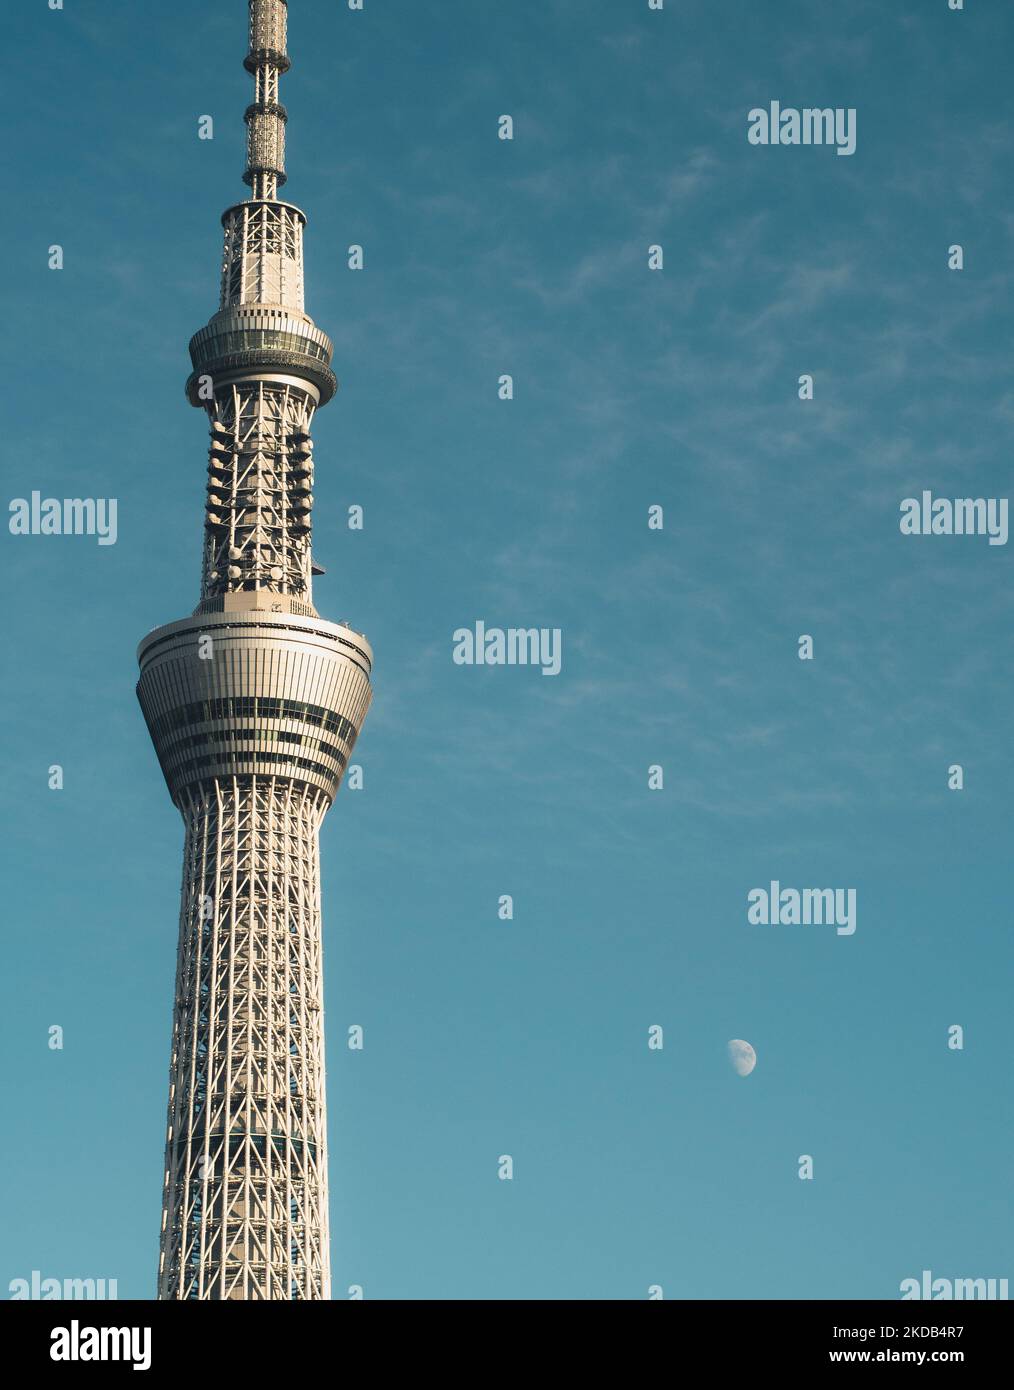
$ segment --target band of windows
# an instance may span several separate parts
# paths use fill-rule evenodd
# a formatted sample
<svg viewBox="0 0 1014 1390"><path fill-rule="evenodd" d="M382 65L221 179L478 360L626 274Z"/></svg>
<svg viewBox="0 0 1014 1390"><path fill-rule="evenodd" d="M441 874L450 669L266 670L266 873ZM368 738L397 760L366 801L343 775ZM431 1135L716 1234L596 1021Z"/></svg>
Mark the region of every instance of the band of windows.
<svg viewBox="0 0 1014 1390"><path fill-rule="evenodd" d="M237 718L250 719L296 719L336 734L352 747L357 736L356 726L345 717L323 707L275 697L233 696L195 702L170 711L151 722L151 734L155 737L202 722Z"/></svg>
<svg viewBox="0 0 1014 1390"><path fill-rule="evenodd" d="M235 352L264 349L278 349L297 353L320 360L327 366L331 359L330 347L305 334L275 329L260 328L256 329L240 329L210 334L203 338L196 334L191 343L191 357L195 367L213 358Z"/></svg>
<svg viewBox="0 0 1014 1390"><path fill-rule="evenodd" d="M261 728L255 728L205 731L179 740L166 752L168 757L180 750L224 742L228 743L244 741L259 743L289 743L334 759L343 767L347 756L346 752L335 745L287 731ZM259 758L263 756L260 749L251 750L251 756Z"/></svg>
<svg viewBox="0 0 1014 1390"><path fill-rule="evenodd" d="M271 753L258 750L240 751L229 754L224 751L218 753L182 759L166 766L166 776L175 783L187 778L188 774L196 769L226 762L253 762L258 765L271 764L300 767L332 782L335 776L334 770L321 763L292 754ZM338 760L340 769L344 770L345 758L343 754Z"/></svg>

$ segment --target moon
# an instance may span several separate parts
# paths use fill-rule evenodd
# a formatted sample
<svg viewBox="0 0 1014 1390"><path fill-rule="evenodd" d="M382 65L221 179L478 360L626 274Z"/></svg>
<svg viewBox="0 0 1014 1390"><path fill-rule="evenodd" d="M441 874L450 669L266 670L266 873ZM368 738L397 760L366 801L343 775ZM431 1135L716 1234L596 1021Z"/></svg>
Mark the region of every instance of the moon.
<svg viewBox="0 0 1014 1390"><path fill-rule="evenodd" d="M746 1077L755 1069L757 1059L755 1051L749 1042L738 1039L732 1039L727 1044L730 1063L739 1076Z"/></svg>

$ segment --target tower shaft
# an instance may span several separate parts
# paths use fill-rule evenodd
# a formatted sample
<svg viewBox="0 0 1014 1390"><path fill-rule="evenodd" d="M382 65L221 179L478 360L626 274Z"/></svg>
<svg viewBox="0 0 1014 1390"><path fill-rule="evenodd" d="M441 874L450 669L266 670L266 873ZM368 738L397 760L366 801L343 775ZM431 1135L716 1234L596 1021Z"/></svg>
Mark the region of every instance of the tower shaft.
<svg viewBox="0 0 1014 1390"><path fill-rule="evenodd" d="M244 64L255 79L255 101L246 111L248 200L225 211L220 308L191 341L187 399L208 414L210 437L200 600L192 616L157 628L140 643L138 697L173 801L184 819L185 842L171 1059L158 1294L161 1299L324 1299L330 1297L318 835L370 705L372 652L363 634L320 618L313 602L311 533L314 413L335 394L331 342L303 311L303 212L276 199L284 173L285 112L278 100L278 78L288 67L285 0L249 0L250 46Z"/></svg>
<svg viewBox="0 0 1014 1390"><path fill-rule="evenodd" d="M308 433L316 404L304 388L289 383L260 380L230 384L216 399L206 504L205 541L201 594L206 610L218 607L214 600L225 594L259 589L291 597L290 610L312 615L311 518L313 473L312 442Z"/></svg>
<svg viewBox="0 0 1014 1390"><path fill-rule="evenodd" d="M213 787L196 789L183 801L186 835L172 1052L166 1202L160 1294L162 1298L329 1299L326 1148L321 985L318 832L327 804L324 794L281 778L218 779ZM204 1171L215 1172L216 1181L205 1184Z"/></svg>

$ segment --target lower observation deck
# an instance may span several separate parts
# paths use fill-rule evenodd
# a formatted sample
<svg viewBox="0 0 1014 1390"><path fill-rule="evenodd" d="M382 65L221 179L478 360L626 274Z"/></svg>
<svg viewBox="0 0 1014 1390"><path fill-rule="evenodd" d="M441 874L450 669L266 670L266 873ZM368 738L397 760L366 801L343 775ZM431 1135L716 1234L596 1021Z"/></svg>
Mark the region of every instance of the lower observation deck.
<svg viewBox="0 0 1014 1390"><path fill-rule="evenodd" d="M333 801L370 703L372 652L366 639L349 627L320 619L258 608L192 616L153 630L140 644L138 696L172 799L179 806L187 791L222 778L251 777L281 778L322 791Z"/></svg>

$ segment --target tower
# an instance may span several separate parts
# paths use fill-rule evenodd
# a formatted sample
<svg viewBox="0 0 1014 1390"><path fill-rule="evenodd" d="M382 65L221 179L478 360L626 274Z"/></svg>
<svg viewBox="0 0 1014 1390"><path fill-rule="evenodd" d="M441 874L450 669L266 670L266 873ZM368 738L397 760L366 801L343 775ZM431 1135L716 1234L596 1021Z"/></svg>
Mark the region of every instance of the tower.
<svg viewBox="0 0 1014 1390"><path fill-rule="evenodd" d="M278 100L279 76L287 70L286 0L249 0L249 51L243 63L255 80L254 102L246 109L248 199L226 209L219 309L190 342L189 402L209 416L210 437L200 601L192 615L153 630L140 644L138 697L173 801L184 819L184 854L172 1040L158 1291L159 1299L328 1299L330 1294L318 836L370 704L371 649L361 633L318 617L312 591L311 518L314 472L310 421L337 390L330 340L303 311L303 212L277 197L284 173L285 109Z"/></svg>

